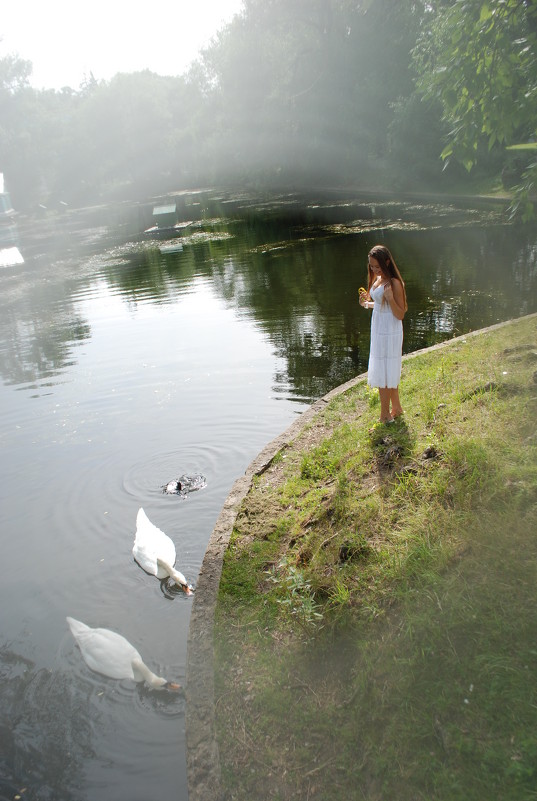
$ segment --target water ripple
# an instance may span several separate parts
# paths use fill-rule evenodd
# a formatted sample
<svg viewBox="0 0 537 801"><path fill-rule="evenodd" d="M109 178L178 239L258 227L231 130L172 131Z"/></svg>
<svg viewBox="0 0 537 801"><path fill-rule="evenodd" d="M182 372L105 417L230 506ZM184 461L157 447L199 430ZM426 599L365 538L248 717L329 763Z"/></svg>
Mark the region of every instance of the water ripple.
<svg viewBox="0 0 537 801"><path fill-rule="evenodd" d="M184 495L173 493L164 493L163 488L171 481L185 474L189 476L200 475L205 477L208 485L217 474L222 460L222 448L217 446L208 444L202 445L191 444L184 447L163 453L155 454L151 457L136 462L128 468L123 477L123 488L128 495L137 498L141 506L155 502L157 498L166 500L172 503L193 499L203 494L203 488L198 492Z"/></svg>

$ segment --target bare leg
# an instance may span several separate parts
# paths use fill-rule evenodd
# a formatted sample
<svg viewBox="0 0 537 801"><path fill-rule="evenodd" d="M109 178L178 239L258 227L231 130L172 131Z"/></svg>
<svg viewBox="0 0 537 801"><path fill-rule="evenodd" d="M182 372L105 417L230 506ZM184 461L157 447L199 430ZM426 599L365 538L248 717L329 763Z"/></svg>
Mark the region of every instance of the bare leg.
<svg viewBox="0 0 537 801"><path fill-rule="evenodd" d="M391 420L390 409L390 394L393 390L389 388L381 388L379 386L380 405L381 403L380 422L386 422Z"/></svg>
<svg viewBox="0 0 537 801"><path fill-rule="evenodd" d="M396 388L391 388L389 389L391 405L391 413L393 417L397 417L404 413L400 401L398 387Z"/></svg>

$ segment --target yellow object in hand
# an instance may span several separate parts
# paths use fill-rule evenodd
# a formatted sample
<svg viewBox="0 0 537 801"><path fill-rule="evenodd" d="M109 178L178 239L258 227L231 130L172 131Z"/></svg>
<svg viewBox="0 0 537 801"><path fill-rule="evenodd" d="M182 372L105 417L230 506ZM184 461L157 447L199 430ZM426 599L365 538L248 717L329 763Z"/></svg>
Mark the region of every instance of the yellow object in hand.
<svg viewBox="0 0 537 801"><path fill-rule="evenodd" d="M367 294L367 290L363 287L360 287L359 290L358 289L360 295L364 293Z"/></svg>

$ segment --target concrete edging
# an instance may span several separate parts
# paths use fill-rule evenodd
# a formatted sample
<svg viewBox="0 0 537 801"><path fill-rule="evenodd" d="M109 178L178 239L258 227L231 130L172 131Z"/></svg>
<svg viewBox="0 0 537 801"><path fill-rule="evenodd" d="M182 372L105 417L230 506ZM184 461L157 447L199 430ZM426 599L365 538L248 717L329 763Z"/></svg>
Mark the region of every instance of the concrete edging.
<svg viewBox="0 0 537 801"><path fill-rule="evenodd" d="M366 372L332 390L312 405L281 434L270 442L249 465L244 475L237 479L225 501L209 540L198 578L190 620L187 649L186 686L186 743L187 777L190 801L221 801L219 752L216 739L214 706L213 624L223 560L241 504L248 492L254 477L263 473L280 450L291 443L308 423L334 398L366 379ZM480 335L537 315L533 314L497 324L450 339L403 356L404 362L425 353L443 349L456 342Z"/></svg>

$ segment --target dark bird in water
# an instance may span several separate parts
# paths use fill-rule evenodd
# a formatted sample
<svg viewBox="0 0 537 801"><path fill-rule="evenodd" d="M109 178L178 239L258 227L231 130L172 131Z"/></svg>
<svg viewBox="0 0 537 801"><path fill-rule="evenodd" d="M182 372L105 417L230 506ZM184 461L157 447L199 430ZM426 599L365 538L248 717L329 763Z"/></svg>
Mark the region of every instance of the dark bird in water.
<svg viewBox="0 0 537 801"><path fill-rule="evenodd" d="M204 476L199 474L192 476L183 475L176 479L169 481L163 488L163 493L178 495L185 497L191 492L199 490L207 486L207 482Z"/></svg>

